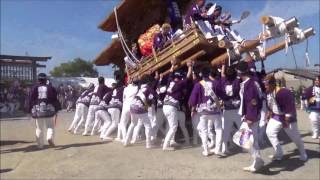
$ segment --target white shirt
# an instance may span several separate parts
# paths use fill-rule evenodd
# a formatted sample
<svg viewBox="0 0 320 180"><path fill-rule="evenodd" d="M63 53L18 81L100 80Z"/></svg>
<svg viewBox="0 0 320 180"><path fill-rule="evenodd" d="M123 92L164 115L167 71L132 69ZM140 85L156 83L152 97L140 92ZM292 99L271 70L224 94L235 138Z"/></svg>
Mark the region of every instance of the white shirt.
<svg viewBox="0 0 320 180"><path fill-rule="evenodd" d="M240 83L240 93L239 91L240 99L240 107L238 113L239 115L243 115L242 114L243 109L242 111L243 108L243 101L244 87L245 83L249 81L250 78L247 78L246 80Z"/></svg>
<svg viewBox="0 0 320 180"><path fill-rule="evenodd" d="M138 86L132 84L128 84L125 88L123 92L123 108L130 108L130 105L132 101L136 95L138 91Z"/></svg>

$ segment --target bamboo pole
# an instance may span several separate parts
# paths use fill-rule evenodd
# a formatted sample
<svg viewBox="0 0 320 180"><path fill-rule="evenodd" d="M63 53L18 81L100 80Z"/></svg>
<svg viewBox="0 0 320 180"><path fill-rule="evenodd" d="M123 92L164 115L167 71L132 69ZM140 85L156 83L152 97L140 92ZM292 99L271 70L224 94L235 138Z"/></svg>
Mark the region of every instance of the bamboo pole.
<svg viewBox="0 0 320 180"><path fill-rule="evenodd" d="M181 68L181 67L186 65L188 61L192 60L193 61L194 61L198 58L206 53L204 50L200 50L202 51L199 51L188 58L184 60L178 65L173 68L175 70ZM163 76L168 75L170 73L170 69L168 70L164 71L166 72L161 73Z"/></svg>
<svg viewBox="0 0 320 180"><path fill-rule="evenodd" d="M286 47L286 43L287 42L283 41L270 47L266 49L265 56L266 57L271 55L285 48ZM305 36L306 39L314 35L315 35L314 29L312 28L308 28L303 31L303 32ZM293 45L293 42L291 42L287 45Z"/></svg>
<svg viewBox="0 0 320 180"><path fill-rule="evenodd" d="M253 49L257 47L256 46L260 45L260 40L248 40L244 42L243 47L242 46L239 50L240 54L242 53ZM225 53L221 55L217 57L216 57L212 60L210 61L212 66L216 66L220 65L224 63L228 60L228 55L229 54Z"/></svg>

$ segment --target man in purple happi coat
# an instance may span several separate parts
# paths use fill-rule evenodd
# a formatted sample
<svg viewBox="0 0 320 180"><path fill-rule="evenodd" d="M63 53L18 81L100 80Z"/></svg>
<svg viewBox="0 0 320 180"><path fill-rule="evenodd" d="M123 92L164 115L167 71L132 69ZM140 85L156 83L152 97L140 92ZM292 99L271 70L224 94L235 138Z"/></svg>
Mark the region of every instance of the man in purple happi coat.
<svg viewBox="0 0 320 180"><path fill-rule="evenodd" d="M88 108L88 113L85 125L85 129L82 135L85 136L89 135L89 129L92 125L95 119L95 114L96 110L99 106L99 104L104 95L108 92L112 90L105 85L105 81L103 77L99 77L98 80L99 85L95 87L94 92L91 98L90 103L89 110ZM78 129L81 124L78 124L77 129ZM91 135L94 135L94 132L91 132Z"/></svg>
<svg viewBox="0 0 320 180"><path fill-rule="evenodd" d="M72 122L68 129L69 132L72 132L72 130L75 135L77 132L75 129L78 123L80 122L84 122L86 119L88 111L89 105L93 90L94 90L94 84L92 83L90 83L88 87L85 91L81 93L80 97L77 99L76 104L76 109L73 121Z"/></svg>
<svg viewBox="0 0 320 180"><path fill-rule="evenodd" d="M238 129L240 127L241 123L241 117L238 113L240 105L240 97L239 95L241 79L237 78L237 74L234 68L230 66L226 68L223 64L221 74L222 76L220 82L221 80L221 86L223 94L222 98L224 107L223 116L223 139L222 152L226 153L227 155L229 152L229 146L231 142L233 124L236 124Z"/></svg>
<svg viewBox="0 0 320 180"><path fill-rule="evenodd" d="M30 93L28 100L28 112L31 113L32 118L36 121L36 140L39 148L43 148L44 144L44 133L46 127L47 129L47 140L50 146L54 146L54 139L53 141L54 133L54 129L57 112L61 110L61 106L57 98L57 93L54 87L46 84L47 80L47 77L45 73L40 73L38 76L38 84L34 85Z"/></svg>
<svg viewBox="0 0 320 180"><path fill-rule="evenodd" d="M126 134L126 136L124 142L124 146L128 146L130 142L132 137L133 131L138 122L139 121L143 122L145 128L146 144L146 148L148 149L153 147L151 141L151 122L148 116L148 108L153 105L151 104L156 102L155 99L155 93L152 87L151 88L152 81L152 77L149 75L145 75L141 78L140 83L141 83L139 89L134 98L131 102L130 107L131 119L131 123Z"/></svg>
<svg viewBox="0 0 320 180"><path fill-rule="evenodd" d="M267 106L268 110L267 117L268 121L266 131L268 137L275 151L274 155L268 156L273 160L281 160L283 156L283 151L281 147L280 143L278 139L278 134L282 128L294 143L295 143L299 150L300 154L300 160L306 161L308 157L307 156L302 139L301 139L297 125L297 116L294 96L290 90L286 88L276 86L276 80L272 73L265 78L264 83L267 95Z"/></svg>
<svg viewBox="0 0 320 180"><path fill-rule="evenodd" d="M313 86L308 87L305 91L302 98L307 100L308 104L308 108L307 109L310 113L309 117L311 124L312 134L312 138L315 139L320 138L320 76L317 76L314 82Z"/></svg>
<svg viewBox="0 0 320 180"><path fill-rule="evenodd" d="M258 82L253 79L249 69L248 62L243 61L238 64L237 69L238 74L243 82L240 85L240 102L239 113L242 118L242 123L239 129L247 129L252 132L253 140L253 144L251 149L250 147L250 153L253 159L251 166L245 167L242 169L245 171L255 172L260 169L264 165L264 161L262 159L260 154L260 150L258 142L258 131L260 116L262 105L262 92Z"/></svg>
<svg viewBox="0 0 320 180"><path fill-rule="evenodd" d="M121 114L123 95L124 87L122 83L118 82L112 91L106 94L106 96L110 96L105 98L106 100L105 102L107 106L102 110L107 111L107 112L110 116L110 118L103 119L105 120L101 132L100 138L107 141L111 141L114 139L110 136L118 126L120 119L120 112ZM118 133L117 135L119 139L120 133L118 129ZM97 114L96 112L96 116L98 116Z"/></svg>
<svg viewBox="0 0 320 180"><path fill-rule="evenodd" d="M179 118L179 114L180 102L182 99L182 90L187 87L186 86L188 82L191 78L192 72L192 68L193 64L191 61L187 63L188 68L187 77L183 79L182 80L183 76L181 71L176 71L174 72L173 68L175 64L172 61L171 74L172 72L167 89L167 93L164 100L163 111L163 112L165 116L168 121L169 126L169 130L166 135L163 145L163 150L174 150L174 147L170 147L170 142L173 138L177 130ZM186 133L183 133L185 137L183 138L189 138L187 137L186 137ZM185 139L185 143L189 141Z"/></svg>
<svg viewBox="0 0 320 180"><path fill-rule="evenodd" d="M188 10L185 16L185 17L184 21L185 25L191 25L191 18L194 21L198 20L202 20L206 19L202 17L202 8L204 7L206 0L197 0L196 3L192 4Z"/></svg>
<svg viewBox="0 0 320 180"><path fill-rule="evenodd" d="M211 68L206 67L201 70L202 76L202 80L195 84L189 99L189 105L191 108L191 116L194 116L195 112L199 114L199 122L197 126L202 142L203 151L202 154L207 157L211 152L219 156L224 156L221 151L222 139L222 127L221 110L221 106L220 99L222 94L220 87L220 83L218 79L216 79L217 75L217 71L215 68L211 73ZM214 126L216 136L215 141L215 149L210 151L210 147L208 141L211 129L213 129L213 124ZM214 140L210 138L212 142Z"/></svg>

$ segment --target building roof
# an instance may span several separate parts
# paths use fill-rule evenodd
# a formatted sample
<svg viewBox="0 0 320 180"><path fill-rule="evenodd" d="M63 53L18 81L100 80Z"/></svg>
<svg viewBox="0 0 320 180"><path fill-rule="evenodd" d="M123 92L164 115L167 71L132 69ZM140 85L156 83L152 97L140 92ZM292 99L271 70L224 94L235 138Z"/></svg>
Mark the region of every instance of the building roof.
<svg viewBox="0 0 320 180"><path fill-rule="evenodd" d="M121 44L119 40L113 40L109 46L104 50L95 58L94 63L96 65L101 66L103 65L107 65L111 63L115 64L120 67L124 66L123 59L125 56L125 54L123 50L120 51L119 49L122 49Z"/></svg>
<svg viewBox="0 0 320 180"><path fill-rule="evenodd" d="M0 60L22 60L37 61L48 61L48 60L52 58L50 57L42 57L28 56L24 56L8 55L0 55Z"/></svg>
<svg viewBox="0 0 320 180"><path fill-rule="evenodd" d="M279 71L283 71L285 73L290 74L296 76L302 77L308 79L312 79L312 80L316 78L316 77L320 75L320 71L319 67L318 69L295 69L283 68L279 68L277 69L276 69L268 73L268 74L270 73L274 73Z"/></svg>

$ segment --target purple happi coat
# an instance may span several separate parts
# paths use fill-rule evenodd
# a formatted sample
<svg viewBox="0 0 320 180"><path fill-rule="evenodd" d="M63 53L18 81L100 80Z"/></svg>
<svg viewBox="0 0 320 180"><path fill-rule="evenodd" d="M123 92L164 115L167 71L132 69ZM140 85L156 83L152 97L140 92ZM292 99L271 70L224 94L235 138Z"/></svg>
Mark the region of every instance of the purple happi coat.
<svg viewBox="0 0 320 180"><path fill-rule="evenodd" d="M272 118L282 122L284 122L286 116L290 117L290 121L288 122L296 122L297 120L296 115L297 117L295 102L294 96L290 90L286 88L280 88L280 89L275 92L274 92L267 94L267 107L270 112L272 112Z"/></svg>
<svg viewBox="0 0 320 180"><path fill-rule="evenodd" d="M111 100L110 98L109 104L109 108L117 108L121 110L122 107L123 97L124 86L120 86L122 87L119 87L113 90L112 93Z"/></svg>
<svg viewBox="0 0 320 180"><path fill-rule="evenodd" d="M165 43L171 39L172 38L172 34L171 33L168 35L164 35L160 32L161 33L157 33L154 37L153 42L153 46L155 50L160 50L164 48Z"/></svg>
<svg viewBox="0 0 320 180"><path fill-rule="evenodd" d="M247 120L249 120L255 122L259 120L260 118L260 114L262 107L262 98L263 96L259 85L256 81L251 78L250 78L240 84L240 97L242 96L240 105L239 114L245 118Z"/></svg>
<svg viewBox="0 0 320 180"><path fill-rule="evenodd" d="M227 110L238 109L240 106L240 98L239 94L240 90L240 86L241 80L237 78L232 81L229 81L227 78L223 77L220 80L221 87L223 95L221 97L224 102L224 109Z"/></svg>
<svg viewBox="0 0 320 180"><path fill-rule="evenodd" d="M185 19L184 20L186 25L190 25L191 23L191 17L193 21L198 20L202 20L206 19L201 16L201 12L202 12L198 5L194 4L192 4L188 10L185 16Z"/></svg>
<svg viewBox="0 0 320 180"><path fill-rule="evenodd" d="M99 105L100 102L103 98L105 94L111 91L110 87L109 89L105 84L100 84L99 86L95 88L94 92L91 98L90 105Z"/></svg>
<svg viewBox="0 0 320 180"><path fill-rule="evenodd" d="M91 97L93 93L94 88L90 89L88 89L83 92L80 96L77 101L77 103L81 103L87 106L87 107L89 106Z"/></svg>
<svg viewBox="0 0 320 180"><path fill-rule="evenodd" d="M148 112L148 107L152 105L151 104L156 102L155 99L155 91L149 86L151 85L143 84L142 84L139 89L136 95L132 101L130 107L130 112L134 114L143 114Z"/></svg>
<svg viewBox="0 0 320 180"><path fill-rule="evenodd" d="M32 117L36 118L43 117L53 117L60 109L61 111L61 106L57 98L57 93L54 87L50 85L39 83L32 87L32 89L29 95L28 102L28 112L32 114Z"/></svg>
<svg viewBox="0 0 320 180"><path fill-rule="evenodd" d="M186 78L181 80L175 81L174 80L170 78L169 83L167 87L167 93L164 99L164 105L170 105L175 107L178 109L180 109L180 101L182 101L183 97L183 89L186 88L187 85L189 80Z"/></svg>
<svg viewBox="0 0 320 180"><path fill-rule="evenodd" d="M308 100L312 98L316 99L315 100L313 103L309 103L308 106L308 110L311 111L320 112L320 87L316 86L311 86L307 88L306 87L305 91L302 96L302 99L306 99Z"/></svg>
<svg viewBox="0 0 320 180"><path fill-rule="evenodd" d="M196 83L192 91L188 102L189 106L196 108L199 113L207 115L214 114L218 114L222 111L221 110L219 106L216 102L219 98L221 98L222 93L220 88L220 84L219 80L215 80L213 81L207 78L203 78L205 79ZM212 99L215 95L218 99ZM206 88L210 88L212 90L210 90ZM206 85L203 84L205 83Z"/></svg>

